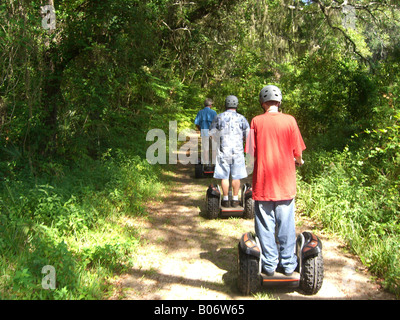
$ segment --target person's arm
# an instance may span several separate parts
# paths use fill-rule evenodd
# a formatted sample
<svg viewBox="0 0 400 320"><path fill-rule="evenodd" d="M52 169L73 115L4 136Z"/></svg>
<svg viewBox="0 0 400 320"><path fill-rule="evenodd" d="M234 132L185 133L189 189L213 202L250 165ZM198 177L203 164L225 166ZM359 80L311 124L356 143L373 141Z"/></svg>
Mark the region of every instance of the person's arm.
<svg viewBox="0 0 400 320"><path fill-rule="evenodd" d="M251 156L255 159L255 153L256 147L255 142L256 144L255 135L255 127L254 122L252 119L251 124L246 131L245 136L246 140L245 147L245 153L249 154Z"/></svg>
<svg viewBox="0 0 400 320"><path fill-rule="evenodd" d="M257 159L256 158L256 154L255 150L256 150L255 142L256 142L254 134L254 123L252 119L249 129L249 130L246 134L246 142L245 146L246 160L246 167L248 174L249 175L253 173L255 163Z"/></svg>
<svg viewBox="0 0 400 320"><path fill-rule="evenodd" d="M293 144L295 163L296 165L300 166L304 164L304 159L303 161L302 154L303 152L306 148L298 126L296 121L293 117L294 121L293 128L294 128L293 133Z"/></svg>

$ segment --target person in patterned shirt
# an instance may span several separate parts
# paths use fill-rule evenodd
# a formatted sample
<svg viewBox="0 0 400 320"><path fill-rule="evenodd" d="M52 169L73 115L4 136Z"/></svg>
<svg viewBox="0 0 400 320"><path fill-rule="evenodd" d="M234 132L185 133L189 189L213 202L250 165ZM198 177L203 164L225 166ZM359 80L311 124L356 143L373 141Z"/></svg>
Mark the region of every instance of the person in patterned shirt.
<svg viewBox="0 0 400 320"><path fill-rule="evenodd" d="M214 179L221 179L221 185L223 193L223 197L221 205L225 207L239 207L239 202L238 195L240 187L240 180L247 177L243 145L250 130L250 126L245 117L237 112L237 108L239 102L236 96L231 95L226 98L225 103L226 111L216 116L213 121L210 127L210 134L217 143L217 159L214 174ZM229 181L230 175L232 179L233 199L231 205L229 202Z"/></svg>

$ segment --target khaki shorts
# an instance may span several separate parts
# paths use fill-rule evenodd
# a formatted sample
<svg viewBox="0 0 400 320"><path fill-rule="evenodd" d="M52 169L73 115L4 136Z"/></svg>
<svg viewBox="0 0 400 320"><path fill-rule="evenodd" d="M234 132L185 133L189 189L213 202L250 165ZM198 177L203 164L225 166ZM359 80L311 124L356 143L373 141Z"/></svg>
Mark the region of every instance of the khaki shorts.
<svg viewBox="0 0 400 320"><path fill-rule="evenodd" d="M229 179L231 175L233 180L238 180L246 178L248 175L246 169L245 160L244 155L236 155L232 157L218 157L217 160L214 173L214 179Z"/></svg>

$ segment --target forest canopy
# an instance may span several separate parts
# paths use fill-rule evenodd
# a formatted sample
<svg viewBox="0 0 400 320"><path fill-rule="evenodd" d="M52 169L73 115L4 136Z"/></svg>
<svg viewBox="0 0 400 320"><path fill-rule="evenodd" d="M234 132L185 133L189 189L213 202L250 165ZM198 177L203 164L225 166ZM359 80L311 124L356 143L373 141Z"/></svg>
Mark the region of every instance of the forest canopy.
<svg viewBox="0 0 400 320"><path fill-rule="evenodd" d="M240 98L241 111L250 118L258 113L257 92L266 83L279 83L285 95L284 109L297 116L307 139L319 139L323 133L326 147L343 147L353 134L374 126L385 126L387 118L396 115L394 104L398 71L399 41L398 25L399 15L397 4L393 1L271 1L252 0L248 1L75 1L4 1L0 7L2 26L1 30L0 67L1 73L0 94L2 147L22 151L24 159L58 154L69 159L84 154L95 155L108 146L112 130L123 130L125 126L141 129L141 116L149 116L160 122L159 114L167 113L183 121L192 122L193 112L207 95L213 96L220 107L225 95L234 93ZM46 5L54 8L54 12L40 12ZM51 18L56 26L50 28Z"/></svg>

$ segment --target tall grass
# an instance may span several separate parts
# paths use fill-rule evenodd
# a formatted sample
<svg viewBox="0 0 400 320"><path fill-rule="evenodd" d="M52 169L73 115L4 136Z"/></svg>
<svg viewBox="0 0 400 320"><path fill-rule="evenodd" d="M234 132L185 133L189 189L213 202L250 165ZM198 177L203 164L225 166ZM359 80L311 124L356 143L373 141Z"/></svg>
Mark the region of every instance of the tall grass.
<svg viewBox="0 0 400 320"><path fill-rule="evenodd" d="M134 262L132 258L139 241L137 232L133 225L125 223L128 218L146 214L143 203L163 188L157 177L159 172L138 156L119 150L110 150L98 160L83 159L72 167L58 165L58 174L54 176L45 176L28 179L25 175L4 180L1 185L0 196L0 298L5 299L100 299L107 297L110 279L117 273L128 269ZM45 276L42 272L42 268L47 265L54 266L56 274L56 289L43 290L42 281Z"/></svg>
<svg viewBox="0 0 400 320"><path fill-rule="evenodd" d="M346 149L341 153L318 153L311 155L307 165L320 168L319 174L309 172L304 175L305 179L299 178L299 192L298 197L303 213L320 221L326 229L338 234L345 240L349 247L376 276L384 279L383 283L388 289L400 297L400 234L399 215L400 211L399 188L399 181L391 178L388 174L384 174L378 169L373 170L373 163L366 163L365 153L360 159L360 153L350 151Z"/></svg>

